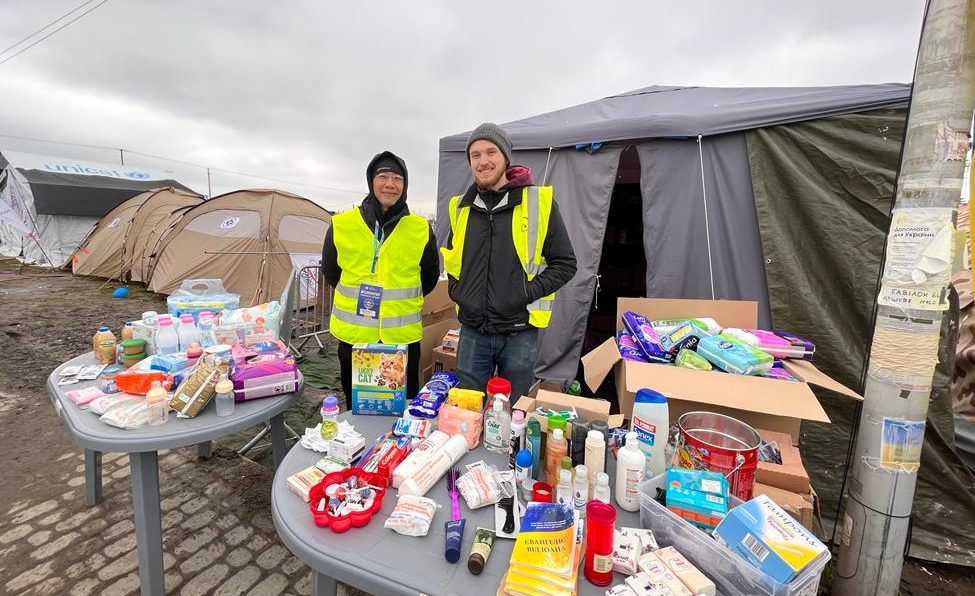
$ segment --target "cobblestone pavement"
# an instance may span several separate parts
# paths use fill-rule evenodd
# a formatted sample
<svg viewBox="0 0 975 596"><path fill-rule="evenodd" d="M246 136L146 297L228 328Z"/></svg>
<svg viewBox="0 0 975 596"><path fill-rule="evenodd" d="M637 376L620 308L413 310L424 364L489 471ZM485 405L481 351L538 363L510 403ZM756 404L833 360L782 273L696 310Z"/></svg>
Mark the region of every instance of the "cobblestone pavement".
<svg viewBox="0 0 975 596"><path fill-rule="evenodd" d="M255 595L310 594L310 571L278 542L270 516L269 489L272 473L262 466L237 456L217 443L212 460L198 462L194 448L159 452L166 593L189 596L250 594ZM33 498L2 504L0 524L0 593L15 594L125 595L138 593L139 585L127 455L106 453L103 458L103 503L91 508L84 503L83 454L73 451L50 457L49 473L39 480L50 487L46 498ZM365 594L340 585L340 594ZM0 413L13 405L10 400L3 400ZM237 490L244 485L262 490Z"/></svg>

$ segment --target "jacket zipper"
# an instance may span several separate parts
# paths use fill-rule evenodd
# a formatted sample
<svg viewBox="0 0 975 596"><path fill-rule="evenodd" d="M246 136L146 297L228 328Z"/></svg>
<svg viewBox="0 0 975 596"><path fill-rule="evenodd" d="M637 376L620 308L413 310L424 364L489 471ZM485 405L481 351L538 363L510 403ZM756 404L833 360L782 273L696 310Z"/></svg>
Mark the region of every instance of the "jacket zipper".
<svg viewBox="0 0 975 596"><path fill-rule="evenodd" d="M487 299L488 289L491 267L491 255L493 251L494 230L493 219L493 211L488 210L488 215L490 230L489 236L490 240L488 250L487 266L483 296L483 302L482 311L484 314L484 319L482 322L482 328L485 327L490 318L487 309Z"/></svg>

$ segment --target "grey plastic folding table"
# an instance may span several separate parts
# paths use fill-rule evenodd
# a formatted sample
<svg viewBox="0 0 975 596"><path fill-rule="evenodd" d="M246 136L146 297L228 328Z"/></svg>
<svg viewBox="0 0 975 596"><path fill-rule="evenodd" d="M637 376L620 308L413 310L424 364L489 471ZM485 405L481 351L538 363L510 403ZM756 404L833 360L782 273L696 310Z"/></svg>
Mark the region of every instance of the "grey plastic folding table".
<svg viewBox="0 0 975 596"><path fill-rule="evenodd" d="M324 455L295 444L275 473L272 490L272 516L279 538L294 555L313 569L312 594L316 596L335 595L338 580L376 595L482 596L495 593L507 569L514 543L511 539L497 539L482 573L475 576L469 572L466 564L476 527L495 528L493 506L470 511L461 498L461 516L467 519L461 559L457 564L447 563L444 557L444 522L450 519L450 503L445 480L441 479L427 494L441 505L434 517L429 533L424 537L404 536L382 527L396 503L397 491L390 487L380 510L365 528L352 528L340 535L314 525L308 504L287 488L287 477L313 464ZM378 435L390 429L394 417L355 416L345 412L341 417L355 425L356 430L366 437L367 447ZM507 457L492 453L480 446L462 457L459 468L480 460L507 469ZM578 591L579 596L603 596L607 588L597 588L585 579L580 565ZM639 514L617 509L617 526L639 527ZM614 478L615 458L609 454L610 478ZM622 583L624 576L616 573L613 584Z"/></svg>
<svg viewBox="0 0 975 596"><path fill-rule="evenodd" d="M59 419L74 441L85 449L86 502L91 506L101 501L101 453L106 452L120 452L129 454L141 593L146 596L164 594L164 577L157 450L197 445L201 456L210 456L210 441L270 420L275 467L282 463L286 449L283 414L296 400L301 390L296 392L238 403L233 415L218 418L213 407L207 407L194 419L178 419L173 413L165 425L129 430L114 427L99 421L98 416L79 407L65 396L65 391L93 386L97 381L87 381L59 387L60 371L67 366L96 364L91 352L64 363L52 372L48 380L48 391Z"/></svg>

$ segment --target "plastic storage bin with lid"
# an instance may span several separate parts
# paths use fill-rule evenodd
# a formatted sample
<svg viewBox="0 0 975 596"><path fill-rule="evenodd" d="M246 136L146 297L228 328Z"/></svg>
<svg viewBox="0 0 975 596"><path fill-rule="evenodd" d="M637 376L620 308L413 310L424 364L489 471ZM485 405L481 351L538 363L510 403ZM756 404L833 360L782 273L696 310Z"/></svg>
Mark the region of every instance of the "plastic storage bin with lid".
<svg viewBox="0 0 975 596"><path fill-rule="evenodd" d="M660 547L673 546L716 584L720 594L731 596L816 596L822 572L831 557L827 549L788 583L781 583L761 571L703 531L683 520L655 500L653 483L649 481L641 484L639 490L641 527L651 529ZM739 504L738 499L733 499L732 504Z"/></svg>

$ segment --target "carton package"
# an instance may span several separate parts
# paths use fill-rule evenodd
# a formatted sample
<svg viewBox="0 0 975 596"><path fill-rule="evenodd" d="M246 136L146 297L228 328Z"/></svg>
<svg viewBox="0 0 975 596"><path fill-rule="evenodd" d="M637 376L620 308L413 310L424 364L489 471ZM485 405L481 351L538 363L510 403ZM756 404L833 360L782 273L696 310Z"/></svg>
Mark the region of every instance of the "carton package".
<svg viewBox="0 0 975 596"><path fill-rule="evenodd" d="M789 435L761 429L755 429L766 442L775 442L779 447L782 457L782 465L769 462L759 462L755 478L756 482L802 495L809 494L811 486L809 477L803 465L799 448L794 446Z"/></svg>
<svg viewBox="0 0 975 596"><path fill-rule="evenodd" d="M444 336L450 329L461 327L452 308L447 312L451 315L443 320L427 325L425 324L422 330L422 334L420 350L420 368L421 370L432 365L433 354L433 350L441 345Z"/></svg>
<svg viewBox="0 0 975 596"><path fill-rule="evenodd" d="M557 410L575 410L578 415L590 422L596 420L606 422L609 428L616 428L622 426L624 420L622 415L610 415L610 405L608 401L565 394L539 388L533 388L534 396L523 396L514 404L513 409L525 411L526 421L533 418L539 421L542 432L547 432L547 418L537 413L536 409L541 407ZM571 437L572 425L569 421L566 427L565 434Z"/></svg>
<svg viewBox="0 0 975 596"><path fill-rule="evenodd" d="M352 410L354 414L379 415L402 417L406 401L406 382L407 346L391 344L355 344L352 350Z"/></svg>
<svg viewBox="0 0 975 596"><path fill-rule="evenodd" d="M801 494L755 482L753 488L753 495L766 495L778 505L787 513L803 524L808 530L813 531L814 511L814 495L810 492Z"/></svg>
<svg viewBox="0 0 975 596"><path fill-rule="evenodd" d="M424 304L421 311L422 325L425 327L450 319L456 319L455 303L450 298L448 290L448 283L446 278L441 278L431 293L424 297ZM443 339L443 333L438 340Z"/></svg>
<svg viewBox="0 0 975 596"><path fill-rule="evenodd" d="M582 357L585 381L594 392L610 373L614 374L620 410L625 417L631 417L635 392L640 388L648 387L667 395L671 423L686 412L704 409L733 417L756 427L785 433L797 440L801 420L830 421L809 386L814 384L858 400L862 397L821 372L810 362L803 360L784 361L784 368L799 381L787 382L775 379L638 362L622 358L614 337ZM757 302L635 298L619 298L617 306L617 329L623 329L622 314L629 311L640 313L649 320L672 319L712 318L725 327L757 329L758 307Z"/></svg>
<svg viewBox="0 0 975 596"><path fill-rule="evenodd" d="M460 334L460 329L459 327L455 329L450 329L444 337L440 347L445 353L456 353L459 342Z"/></svg>
<svg viewBox="0 0 975 596"><path fill-rule="evenodd" d="M432 355L431 361L432 373L451 371L456 371L456 352L446 352L442 346L434 349Z"/></svg>

